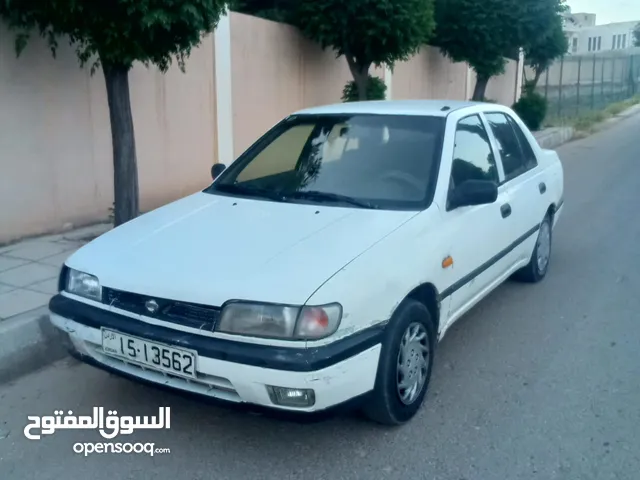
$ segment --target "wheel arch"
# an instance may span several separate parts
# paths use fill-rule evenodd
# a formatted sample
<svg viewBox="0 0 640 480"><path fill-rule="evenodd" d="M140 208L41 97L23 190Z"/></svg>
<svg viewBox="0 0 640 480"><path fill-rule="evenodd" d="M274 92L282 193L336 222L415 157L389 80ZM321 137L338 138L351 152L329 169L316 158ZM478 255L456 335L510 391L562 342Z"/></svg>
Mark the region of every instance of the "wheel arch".
<svg viewBox="0 0 640 480"><path fill-rule="evenodd" d="M441 305L439 293L435 285L429 282L425 282L413 289L404 299L413 299L423 304L428 310L433 320L436 333L439 332L441 313Z"/></svg>

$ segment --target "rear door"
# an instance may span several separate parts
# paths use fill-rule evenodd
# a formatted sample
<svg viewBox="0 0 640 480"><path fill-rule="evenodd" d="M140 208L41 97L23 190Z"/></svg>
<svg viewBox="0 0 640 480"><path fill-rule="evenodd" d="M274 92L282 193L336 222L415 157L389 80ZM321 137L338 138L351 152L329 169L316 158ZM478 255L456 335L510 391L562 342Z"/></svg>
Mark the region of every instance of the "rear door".
<svg viewBox="0 0 640 480"><path fill-rule="evenodd" d="M504 173L503 185L508 193L511 212L509 223L510 228L509 235L515 255L514 262L530 259L537 236L536 233L546 210L543 199L548 195L544 171L539 166L533 150L526 137L514 119L506 113L500 112L489 112L484 114L490 127L490 131L498 153L497 158L501 163Z"/></svg>

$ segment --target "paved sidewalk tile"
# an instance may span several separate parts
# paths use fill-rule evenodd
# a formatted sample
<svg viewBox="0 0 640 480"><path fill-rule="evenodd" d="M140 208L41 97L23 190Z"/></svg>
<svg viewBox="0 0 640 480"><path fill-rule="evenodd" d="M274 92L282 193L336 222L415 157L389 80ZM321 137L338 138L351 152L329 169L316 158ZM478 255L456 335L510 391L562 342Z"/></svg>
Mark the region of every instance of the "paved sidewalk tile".
<svg viewBox="0 0 640 480"><path fill-rule="evenodd" d="M21 259L9 257L10 256L0 255L0 272L2 272L28 263L28 260Z"/></svg>
<svg viewBox="0 0 640 480"><path fill-rule="evenodd" d="M24 287L46 279L57 277L59 273L59 269L49 265L44 265L36 263L30 263L25 265L0 273L0 283L11 285L18 287Z"/></svg>
<svg viewBox="0 0 640 480"><path fill-rule="evenodd" d="M47 305L52 295L21 289L17 289L6 294L0 294L0 319L5 319L43 306Z"/></svg>
<svg viewBox="0 0 640 480"><path fill-rule="evenodd" d="M6 253L5 256L33 261L48 257L62 252L68 248L64 245L55 242L44 240L33 241L24 245L20 245Z"/></svg>
<svg viewBox="0 0 640 480"><path fill-rule="evenodd" d="M55 255L38 260L38 263L47 265L52 266L57 268L61 268L63 264L76 250L72 249Z"/></svg>
<svg viewBox="0 0 640 480"><path fill-rule="evenodd" d="M50 295L54 295L58 293L57 289L58 287L58 278L56 277L29 285L27 288L30 290L48 294Z"/></svg>

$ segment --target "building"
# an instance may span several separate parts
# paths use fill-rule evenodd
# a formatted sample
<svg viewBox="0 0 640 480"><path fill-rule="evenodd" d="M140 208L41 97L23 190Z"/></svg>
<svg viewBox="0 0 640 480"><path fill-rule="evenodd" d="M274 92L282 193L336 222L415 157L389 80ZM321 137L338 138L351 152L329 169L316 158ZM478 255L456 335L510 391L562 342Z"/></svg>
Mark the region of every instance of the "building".
<svg viewBox="0 0 640 480"><path fill-rule="evenodd" d="M565 29L569 42L569 54L585 54L605 51L620 50L634 47L634 39L633 32L636 26L640 23L640 19L635 21L624 22L596 25L596 15L587 13L578 13L574 14L570 12L565 14Z"/></svg>

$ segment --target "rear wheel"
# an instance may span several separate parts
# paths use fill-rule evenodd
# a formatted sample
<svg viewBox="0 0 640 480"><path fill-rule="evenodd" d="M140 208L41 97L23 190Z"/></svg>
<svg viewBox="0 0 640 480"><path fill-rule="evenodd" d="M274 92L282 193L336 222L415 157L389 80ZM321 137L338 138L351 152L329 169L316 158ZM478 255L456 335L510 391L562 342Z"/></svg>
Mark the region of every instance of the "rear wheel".
<svg viewBox="0 0 640 480"><path fill-rule="evenodd" d="M552 242L552 225L551 216L547 214L540 226L537 241L529 263L525 267L514 274L515 280L531 283L535 283L544 279L547 273L549 266Z"/></svg>
<svg viewBox="0 0 640 480"><path fill-rule="evenodd" d="M434 351L436 344L436 330L428 310L422 303L412 299L407 299L401 303L391 320L386 338L382 346L375 387L363 410L367 417L376 422L386 425L401 425L415 416L422 404L427 391L432 369Z"/></svg>

